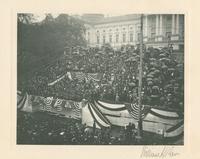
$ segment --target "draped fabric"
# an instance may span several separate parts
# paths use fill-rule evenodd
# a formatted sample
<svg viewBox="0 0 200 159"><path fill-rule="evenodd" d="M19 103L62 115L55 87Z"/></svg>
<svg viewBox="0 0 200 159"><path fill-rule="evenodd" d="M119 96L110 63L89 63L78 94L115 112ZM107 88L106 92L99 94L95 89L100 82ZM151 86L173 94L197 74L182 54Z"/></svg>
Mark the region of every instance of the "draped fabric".
<svg viewBox="0 0 200 159"><path fill-rule="evenodd" d="M24 95L17 95L17 109L20 109L20 111L23 107L27 99L28 95L26 94Z"/></svg>
<svg viewBox="0 0 200 159"><path fill-rule="evenodd" d="M164 136L166 138L177 137L182 135L184 131L184 121L183 120L181 121L174 126L170 128L165 131Z"/></svg>
<svg viewBox="0 0 200 159"><path fill-rule="evenodd" d="M126 109L125 105L119 104L114 104L114 108L113 105L109 104L111 105L107 105L105 104L104 106L104 102L99 101L95 101L97 104L105 109L113 111L119 111L126 110Z"/></svg>
<svg viewBox="0 0 200 159"><path fill-rule="evenodd" d="M139 106L136 104L125 104L125 105L127 109L134 119L138 121L139 119ZM146 115L149 111L149 108L147 108L143 106L142 105L141 112L141 118L144 119Z"/></svg>
<svg viewBox="0 0 200 159"><path fill-rule="evenodd" d="M101 127L109 127L110 125L105 121L103 117L102 118L90 103L88 104L88 108L94 120L99 126L99 127L103 128Z"/></svg>
<svg viewBox="0 0 200 159"><path fill-rule="evenodd" d="M100 128L105 127L106 127L106 124L111 125L124 126L130 123L134 123L137 128L138 122L138 115L139 107L135 104L113 104L100 101L95 101L93 102L89 102L86 107L85 106L82 110L82 122L87 124L85 125L87 125L92 127L94 120ZM168 111L152 108L143 105L141 110L142 112L143 130L145 131L154 133L162 135L167 139L168 138L177 138L183 134L184 130L184 124L182 116L179 116L177 112L173 111Z"/></svg>
<svg viewBox="0 0 200 159"><path fill-rule="evenodd" d="M178 114L177 115L175 111L174 114L176 114L176 115L175 117L172 113L171 115L172 112L165 111L161 111L166 113L159 113L160 111L161 110L151 109L150 112L152 115L159 117L163 119L173 120L178 119L180 119L180 117Z"/></svg>
<svg viewBox="0 0 200 159"><path fill-rule="evenodd" d="M29 95L26 93L23 95L21 94L20 96L18 93L17 100L17 109L22 111L31 112L32 112L32 100L33 96Z"/></svg>
<svg viewBox="0 0 200 159"><path fill-rule="evenodd" d="M48 86L52 86L59 82L66 77L68 79L71 81L76 79L80 82L84 81L84 80L88 81L92 80L94 82L99 82L102 77L102 74L100 73L92 73L76 72L67 72L67 73L56 79L55 80L48 83Z"/></svg>
<svg viewBox="0 0 200 159"><path fill-rule="evenodd" d="M87 75L87 79L90 80L98 82L100 81L102 75L98 73L88 73Z"/></svg>
<svg viewBox="0 0 200 159"><path fill-rule="evenodd" d="M23 94L17 96L17 109L23 111L28 112L32 112L43 111L59 115L76 119L81 119L81 104L80 102L70 101L72 100L55 99L52 97L46 97L46 98L38 96L29 95L26 93L25 95L21 95Z"/></svg>
<svg viewBox="0 0 200 159"><path fill-rule="evenodd" d="M72 102L71 106L72 104L72 110L74 115L72 116L76 119L80 119L81 117L81 107L79 102Z"/></svg>
<svg viewBox="0 0 200 159"><path fill-rule="evenodd" d="M30 95L26 93L22 94L21 92L17 92L17 109L21 111L29 112L42 111L48 111L48 112L76 119L81 119L82 123L92 127L94 122L98 123L97 124L97 128L109 127L113 125L124 126L130 123L134 123L137 127L139 113L138 115L139 107L135 104L113 104L100 101L95 101L89 102L87 101L77 102L69 100L57 99L52 98L54 97L43 97ZM173 138L177 138L183 136L184 130L184 122L183 117L180 112L162 110L145 106L143 106L141 110L142 112L143 130L154 133L161 134L167 139Z"/></svg>
<svg viewBox="0 0 200 159"><path fill-rule="evenodd" d="M90 81L91 80L95 82L99 82L102 76L102 74L98 73L90 73L76 72L71 72L71 78L73 79L77 79L79 81L84 81L82 80Z"/></svg>

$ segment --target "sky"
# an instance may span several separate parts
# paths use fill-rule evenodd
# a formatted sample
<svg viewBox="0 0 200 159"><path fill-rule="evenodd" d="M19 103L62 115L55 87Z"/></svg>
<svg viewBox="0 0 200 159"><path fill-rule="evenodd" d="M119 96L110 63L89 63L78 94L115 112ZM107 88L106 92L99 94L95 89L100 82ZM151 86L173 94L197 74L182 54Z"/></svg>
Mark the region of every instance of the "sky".
<svg viewBox="0 0 200 159"><path fill-rule="evenodd" d="M33 13L35 17L35 21L38 22L42 21L45 17L45 13ZM119 16L123 14L104 14L105 17ZM58 15L62 13L51 13L54 18L58 16ZM74 15L76 14L71 14L71 13L68 15ZM81 15L83 14L79 14L77 15ZM100 14L102 14L101 12Z"/></svg>

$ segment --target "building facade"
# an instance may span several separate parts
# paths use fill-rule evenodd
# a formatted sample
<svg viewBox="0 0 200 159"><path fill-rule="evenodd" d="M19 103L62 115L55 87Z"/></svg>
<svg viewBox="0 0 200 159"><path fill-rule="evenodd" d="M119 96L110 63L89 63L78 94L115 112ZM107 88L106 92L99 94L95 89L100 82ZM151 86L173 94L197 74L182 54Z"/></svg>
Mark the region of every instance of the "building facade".
<svg viewBox="0 0 200 159"><path fill-rule="evenodd" d="M130 14L130 15L102 18L97 19L93 22L91 21L86 23L86 35L85 35L88 45L89 46L93 47L97 46L101 46L108 43L114 48L118 48L124 45L130 44L131 45L135 45L139 44L140 34L141 16L137 14ZM143 16L143 40L147 47L165 47L172 44L174 50L180 51L184 49L184 15L180 14L149 14Z"/></svg>

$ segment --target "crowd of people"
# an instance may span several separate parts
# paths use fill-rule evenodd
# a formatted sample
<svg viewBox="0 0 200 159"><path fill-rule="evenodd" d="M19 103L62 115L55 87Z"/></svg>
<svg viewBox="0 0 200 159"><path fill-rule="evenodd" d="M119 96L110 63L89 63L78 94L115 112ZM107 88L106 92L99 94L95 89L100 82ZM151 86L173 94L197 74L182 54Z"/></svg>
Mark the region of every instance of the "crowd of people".
<svg viewBox="0 0 200 159"><path fill-rule="evenodd" d="M17 121L17 144L43 144L47 145L51 144L55 145L59 144L60 145L114 145L130 145L141 144L141 142L139 143L136 138L136 130L134 124L130 124L125 127L120 128L117 135L110 130L114 128L96 129L94 125L92 128L85 127L87 126L80 123L82 122L71 118L63 118L51 115L47 113L42 112L32 113L18 112ZM146 135L144 141L143 139L144 144L158 144L158 137L153 136L149 137Z"/></svg>
<svg viewBox="0 0 200 159"><path fill-rule="evenodd" d="M83 47L66 48L62 57L43 70L37 72L28 80L22 80L18 81L18 89L31 94L38 95L46 97L51 96L58 98L75 100L76 101L80 101L83 99L91 100L96 99L113 102L113 103L136 102L138 101L138 91L139 55L139 48L132 46L125 46L118 50L115 50L108 46L107 47L97 48L81 48ZM143 64L142 103L146 105L159 106L183 109L184 101L184 68L183 63L178 63L172 55L173 51L168 48L156 49L158 48L144 48ZM49 86L48 83L54 81L67 73L68 72L97 73L102 76L99 81L87 80L80 81L78 78L69 79L68 75L53 85Z"/></svg>

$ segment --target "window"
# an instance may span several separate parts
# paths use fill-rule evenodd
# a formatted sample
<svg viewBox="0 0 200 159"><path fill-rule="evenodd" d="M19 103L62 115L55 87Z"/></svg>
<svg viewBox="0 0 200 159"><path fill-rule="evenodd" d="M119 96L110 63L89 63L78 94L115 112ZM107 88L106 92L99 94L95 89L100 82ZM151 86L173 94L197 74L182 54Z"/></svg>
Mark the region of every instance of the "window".
<svg viewBox="0 0 200 159"><path fill-rule="evenodd" d="M103 36L103 44L105 44L105 38L107 37Z"/></svg>
<svg viewBox="0 0 200 159"><path fill-rule="evenodd" d="M171 32L166 32L166 37L169 38L171 37Z"/></svg>
<svg viewBox="0 0 200 159"><path fill-rule="evenodd" d="M126 42L126 34L123 34L123 42Z"/></svg>
<svg viewBox="0 0 200 159"><path fill-rule="evenodd" d="M138 33L137 36L137 40L140 41L140 33Z"/></svg>
<svg viewBox="0 0 200 159"><path fill-rule="evenodd" d="M90 43L90 32L88 32L88 43Z"/></svg>
<svg viewBox="0 0 200 159"><path fill-rule="evenodd" d="M109 42L112 43L112 35L110 35L109 38Z"/></svg>
<svg viewBox="0 0 200 159"><path fill-rule="evenodd" d="M182 44L179 45L179 50L182 51L184 51L184 45Z"/></svg>
<svg viewBox="0 0 200 159"><path fill-rule="evenodd" d="M119 41L119 35L117 33L116 38L116 43L120 42Z"/></svg>
<svg viewBox="0 0 200 159"><path fill-rule="evenodd" d="M151 32L151 37L154 38L156 34L153 32L152 34Z"/></svg>
<svg viewBox="0 0 200 159"><path fill-rule="evenodd" d="M130 36L130 42L133 42L133 33L131 33Z"/></svg>
<svg viewBox="0 0 200 159"><path fill-rule="evenodd" d="M100 39L98 35L97 37L97 44L101 43L100 42Z"/></svg>

